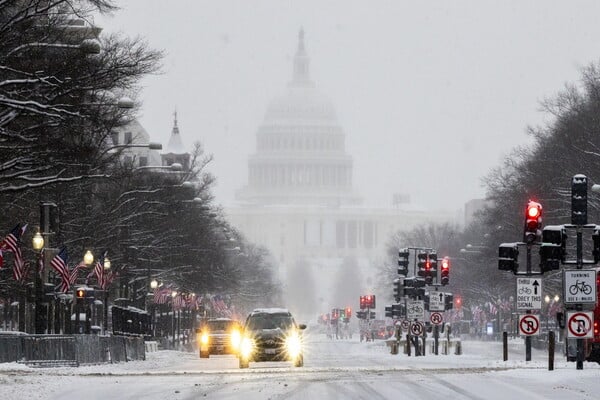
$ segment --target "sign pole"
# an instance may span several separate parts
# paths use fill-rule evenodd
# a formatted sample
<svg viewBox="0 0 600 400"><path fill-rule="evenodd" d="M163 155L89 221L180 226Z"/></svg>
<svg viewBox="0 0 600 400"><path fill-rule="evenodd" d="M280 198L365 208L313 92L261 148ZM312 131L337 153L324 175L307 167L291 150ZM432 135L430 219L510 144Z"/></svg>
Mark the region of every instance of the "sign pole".
<svg viewBox="0 0 600 400"><path fill-rule="evenodd" d="M583 249L582 230L580 225L577 228L577 266L576 266L578 270L582 269L583 265ZM583 339L579 338L577 339L576 370L583 370L584 352L584 347ZM575 307L577 311L581 311L583 308L583 303L577 303Z"/></svg>
<svg viewBox="0 0 600 400"><path fill-rule="evenodd" d="M532 341L531 336L527 335L525 338L525 361L531 361L531 351ZM531 244L527 244L526 259L526 267L527 275L530 276L532 271L531 260ZM525 311L527 314L531 314L531 308Z"/></svg>

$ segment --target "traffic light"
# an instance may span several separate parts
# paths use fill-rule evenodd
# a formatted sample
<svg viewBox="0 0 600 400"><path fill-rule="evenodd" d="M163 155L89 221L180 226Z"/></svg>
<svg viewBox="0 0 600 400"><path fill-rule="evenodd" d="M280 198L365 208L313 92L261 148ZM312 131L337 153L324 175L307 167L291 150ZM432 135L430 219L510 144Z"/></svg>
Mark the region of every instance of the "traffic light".
<svg viewBox="0 0 600 400"><path fill-rule="evenodd" d="M368 319L372 320L376 319L376 313L374 311L370 311L369 313L369 317Z"/></svg>
<svg viewBox="0 0 600 400"><path fill-rule="evenodd" d="M453 294L449 293L445 293L444 299L445 301L445 310L448 310L453 309L453 305L454 303L453 298ZM456 300L457 304L457 308L460 308L460 298L457 298Z"/></svg>
<svg viewBox="0 0 600 400"><path fill-rule="evenodd" d="M363 310L367 308L366 300L366 296L362 296L362 294L359 299L359 301L360 309Z"/></svg>
<svg viewBox="0 0 600 400"><path fill-rule="evenodd" d="M393 292L395 301L399 301L403 296L403 287L404 282L402 279L398 278L393 280Z"/></svg>
<svg viewBox="0 0 600 400"><path fill-rule="evenodd" d="M76 289L76 298L79 299L84 299L86 297L86 293L85 289L81 288L77 288L79 289Z"/></svg>
<svg viewBox="0 0 600 400"><path fill-rule="evenodd" d="M398 304L392 304L392 317L395 318L400 318L406 315L405 310L405 305L400 303L396 303Z"/></svg>
<svg viewBox="0 0 600 400"><path fill-rule="evenodd" d="M587 225L587 176L579 174L574 176L573 175L571 189L571 223L574 225Z"/></svg>
<svg viewBox="0 0 600 400"><path fill-rule="evenodd" d="M352 314L352 309L349 307L347 307L345 311L345 317L348 319L350 319Z"/></svg>
<svg viewBox="0 0 600 400"><path fill-rule="evenodd" d="M560 225L556 226L546 226L542 232L542 242L540 248L540 268L542 273L554 270L558 270L560 267L560 263L564 261L566 256L566 240L567 238L564 226Z"/></svg>
<svg viewBox="0 0 600 400"><path fill-rule="evenodd" d="M450 259L448 257L444 257L442 260L441 265L441 282L439 282L443 285L447 285L449 282L450 263Z"/></svg>
<svg viewBox="0 0 600 400"><path fill-rule="evenodd" d="M375 295L367 295L365 296L366 302L366 308L372 308L370 309L376 308L376 299Z"/></svg>
<svg viewBox="0 0 600 400"><path fill-rule="evenodd" d="M385 311L385 317L390 318L394 317L393 316L392 311L392 305L387 305L384 307Z"/></svg>
<svg viewBox="0 0 600 400"><path fill-rule="evenodd" d="M524 233L524 237L523 241L529 244L536 242L540 235L539 231L541 227L542 221L542 207L540 203L530 200L527 205L526 209L525 224Z"/></svg>
<svg viewBox="0 0 600 400"><path fill-rule="evenodd" d="M597 263L600 261L600 231L598 226L597 226L592 235L593 245L593 252L594 262ZM563 262L564 260L565 255L563 253Z"/></svg>
<svg viewBox="0 0 600 400"><path fill-rule="evenodd" d="M417 254L417 256L418 276L425 277L429 274L431 266L430 265L428 257L428 254L424 252L421 252Z"/></svg>
<svg viewBox="0 0 600 400"><path fill-rule="evenodd" d="M408 275L409 253L408 249L400 249L399 251L398 266L398 271L397 269L398 274L406 276Z"/></svg>
<svg viewBox="0 0 600 400"><path fill-rule="evenodd" d="M502 243L499 247L498 270L511 271L516 274L518 268L518 256L519 252L517 243Z"/></svg>
<svg viewBox="0 0 600 400"><path fill-rule="evenodd" d="M462 306L462 298L461 300L460 296L457 296L455 300L454 299L454 304L456 307L459 311Z"/></svg>
<svg viewBox="0 0 600 400"><path fill-rule="evenodd" d="M432 275L437 275L438 262L437 253L433 252L428 254L429 263L430 271Z"/></svg>

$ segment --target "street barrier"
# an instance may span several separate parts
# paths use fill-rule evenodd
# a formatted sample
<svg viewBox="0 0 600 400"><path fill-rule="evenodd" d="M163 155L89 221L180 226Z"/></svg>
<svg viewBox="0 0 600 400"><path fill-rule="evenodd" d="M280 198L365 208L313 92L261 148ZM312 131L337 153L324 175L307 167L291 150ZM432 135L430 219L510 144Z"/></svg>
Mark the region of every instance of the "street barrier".
<svg viewBox="0 0 600 400"><path fill-rule="evenodd" d="M136 360L145 360L146 348L142 337L84 335L39 335L5 336L0 335L0 363L11 362L18 362L34 366L78 366L82 364L112 363Z"/></svg>

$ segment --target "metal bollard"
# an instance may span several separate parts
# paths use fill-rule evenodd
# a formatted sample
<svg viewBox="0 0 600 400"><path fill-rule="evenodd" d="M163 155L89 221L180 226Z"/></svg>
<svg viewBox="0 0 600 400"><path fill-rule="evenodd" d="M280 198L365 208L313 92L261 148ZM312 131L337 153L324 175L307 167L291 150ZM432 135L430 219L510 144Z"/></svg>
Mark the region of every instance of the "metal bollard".
<svg viewBox="0 0 600 400"><path fill-rule="evenodd" d="M508 334L507 332L503 332L503 361L507 361L508 359Z"/></svg>
<svg viewBox="0 0 600 400"><path fill-rule="evenodd" d="M555 332L550 330L548 340L549 340L548 347L548 370L552 371L553 369L554 371L554 364L555 342Z"/></svg>
<svg viewBox="0 0 600 400"><path fill-rule="evenodd" d="M455 355L460 355L462 354L461 341L459 340L457 340L455 346Z"/></svg>

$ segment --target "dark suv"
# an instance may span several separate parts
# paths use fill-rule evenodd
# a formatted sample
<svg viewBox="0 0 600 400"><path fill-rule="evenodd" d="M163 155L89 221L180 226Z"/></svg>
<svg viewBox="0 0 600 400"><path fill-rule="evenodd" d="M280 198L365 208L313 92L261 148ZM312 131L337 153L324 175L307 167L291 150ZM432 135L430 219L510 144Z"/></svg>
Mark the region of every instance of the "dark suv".
<svg viewBox="0 0 600 400"><path fill-rule="evenodd" d="M199 345L199 352L200 358L207 358L212 354L237 354L241 338L241 325L238 321L226 318L214 318L206 321L201 327L196 330L197 336L197 341Z"/></svg>
<svg viewBox="0 0 600 400"><path fill-rule="evenodd" d="M303 324L297 325L289 311L281 308L269 308L267 309L257 309L250 313L244 325L239 355L239 368L248 368L249 362L272 361L292 361L295 367L303 367L303 339L301 331L307 327Z"/></svg>

